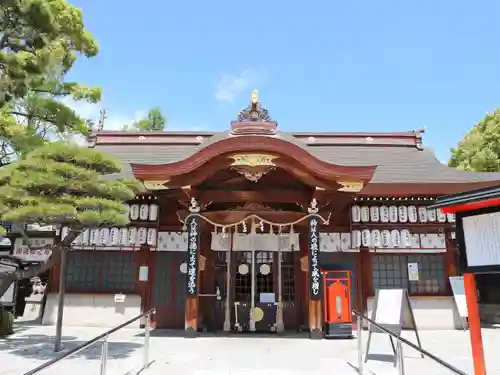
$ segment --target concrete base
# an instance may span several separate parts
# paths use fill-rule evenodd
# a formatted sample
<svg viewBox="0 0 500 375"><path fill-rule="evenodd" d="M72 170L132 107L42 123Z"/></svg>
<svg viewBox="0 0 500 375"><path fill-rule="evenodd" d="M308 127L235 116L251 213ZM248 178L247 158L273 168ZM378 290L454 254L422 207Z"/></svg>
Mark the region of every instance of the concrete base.
<svg viewBox="0 0 500 375"><path fill-rule="evenodd" d="M25 298L26 303L24 311L23 316L18 319L18 321L27 323L28 322L34 324L38 324L42 323L42 317L43 313L42 309L43 301L43 294L36 294L38 295L33 295Z"/></svg>

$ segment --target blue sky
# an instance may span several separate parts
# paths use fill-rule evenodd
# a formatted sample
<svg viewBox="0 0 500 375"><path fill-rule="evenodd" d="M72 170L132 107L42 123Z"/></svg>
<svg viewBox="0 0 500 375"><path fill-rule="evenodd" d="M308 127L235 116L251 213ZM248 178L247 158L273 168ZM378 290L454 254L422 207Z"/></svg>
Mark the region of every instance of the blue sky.
<svg viewBox="0 0 500 375"><path fill-rule="evenodd" d="M262 104L285 131L405 131L425 127L424 144L433 148L441 160L447 160L448 152L477 121L500 105L499 80L500 1L496 0L345 1L184 1L146 0L140 1L72 0L84 11L86 27L93 33L100 45L100 54L96 58L79 61L71 74L72 79L101 86L104 92L102 105L108 110L107 128L116 127L144 114L150 107L159 106L167 117L171 130L224 130L249 101L251 90L257 87ZM95 116L98 108L80 105L75 108L84 115Z"/></svg>

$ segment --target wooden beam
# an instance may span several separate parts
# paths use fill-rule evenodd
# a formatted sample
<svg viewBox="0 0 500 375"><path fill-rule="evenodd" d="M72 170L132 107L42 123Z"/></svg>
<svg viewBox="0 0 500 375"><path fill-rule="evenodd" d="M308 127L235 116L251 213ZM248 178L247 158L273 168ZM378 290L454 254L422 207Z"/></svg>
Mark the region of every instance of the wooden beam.
<svg viewBox="0 0 500 375"><path fill-rule="evenodd" d="M197 190L197 199L204 203L213 202L234 202L257 203L263 202L272 203L298 203L305 206L311 198L311 193L304 190L263 189L258 190L217 190Z"/></svg>

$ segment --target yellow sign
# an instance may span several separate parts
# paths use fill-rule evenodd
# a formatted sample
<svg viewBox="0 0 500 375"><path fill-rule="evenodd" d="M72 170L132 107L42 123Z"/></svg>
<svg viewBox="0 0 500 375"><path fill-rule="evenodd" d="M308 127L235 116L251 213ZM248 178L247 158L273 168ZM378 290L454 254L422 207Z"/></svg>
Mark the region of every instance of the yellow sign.
<svg viewBox="0 0 500 375"><path fill-rule="evenodd" d="M170 181L168 180L165 180L161 181L144 181L143 183L147 190L165 190L169 188L164 185L165 184Z"/></svg>
<svg viewBox="0 0 500 375"><path fill-rule="evenodd" d="M265 154L237 154L229 157L234 160L231 166L237 166L258 167L262 166L275 167L273 160L277 158L276 156Z"/></svg>
<svg viewBox="0 0 500 375"><path fill-rule="evenodd" d="M354 181L345 180L336 182L339 184L343 186L337 190L343 192L351 192L355 193L359 192L363 189L364 185L362 181Z"/></svg>

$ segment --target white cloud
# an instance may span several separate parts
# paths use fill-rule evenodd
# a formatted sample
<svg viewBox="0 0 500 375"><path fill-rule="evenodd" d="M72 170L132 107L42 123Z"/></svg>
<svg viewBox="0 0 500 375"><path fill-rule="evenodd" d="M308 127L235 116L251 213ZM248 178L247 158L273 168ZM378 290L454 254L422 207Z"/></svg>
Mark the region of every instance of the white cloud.
<svg viewBox="0 0 500 375"><path fill-rule="evenodd" d="M104 122L104 130L120 130L124 125L128 125L135 121L143 118L147 115L145 111L138 110L130 114L116 114L109 111L106 112L106 118ZM100 116L100 110L106 107L99 104L94 104L83 101L75 101L70 98L65 98L63 101L66 105L73 109L78 115L86 119L92 119L97 126Z"/></svg>
<svg viewBox="0 0 500 375"><path fill-rule="evenodd" d="M223 74L220 78L216 85L215 97L218 101L232 104L241 93L256 88L255 86L262 82L263 78L263 74L254 70L248 69L236 75L232 74Z"/></svg>

